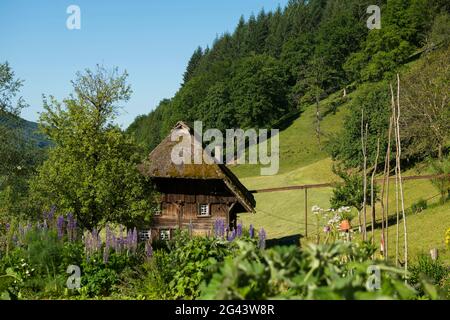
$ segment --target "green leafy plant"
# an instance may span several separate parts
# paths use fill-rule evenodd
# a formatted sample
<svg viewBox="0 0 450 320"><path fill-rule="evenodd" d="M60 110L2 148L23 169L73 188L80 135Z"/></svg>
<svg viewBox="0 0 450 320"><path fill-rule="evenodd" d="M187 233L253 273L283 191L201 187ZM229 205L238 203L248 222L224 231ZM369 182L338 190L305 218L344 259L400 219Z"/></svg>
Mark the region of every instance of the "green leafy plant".
<svg viewBox="0 0 450 320"><path fill-rule="evenodd" d="M428 255L420 254L415 263L410 266L409 270L411 274L410 277L410 282L418 291L420 295L423 295L426 288L421 280L426 279L430 281L433 284L442 288L446 287L450 287L450 271L446 265L441 261L439 259L435 260L431 259ZM449 293L447 291L447 296Z"/></svg>
<svg viewBox="0 0 450 320"><path fill-rule="evenodd" d="M234 243L219 239L214 238L196 237L191 238L187 232L181 232L176 235L172 241L168 243L168 249L156 251L150 263L150 269L147 280L148 283L146 295L152 298L165 299L193 299L199 296L199 286L201 282L211 277L211 273L213 266L222 261L234 252Z"/></svg>
<svg viewBox="0 0 450 320"><path fill-rule="evenodd" d="M208 299L348 299L413 299L417 297L415 289L403 282L403 270L370 259L374 249L370 245L339 242L325 245L309 245L303 249L295 247L276 247L263 251L259 251L247 243L239 242L239 254L235 257L227 257L223 263L217 267L218 271L214 273L212 278L203 282L201 288L201 299ZM380 287L376 290L372 290L368 285L371 274L367 271L374 267L380 270ZM426 296L430 298L440 298L431 284L426 283Z"/></svg>
<svg viewBox="0 0 450 320"><path fill-rule="evenodd" d="M55 276L58 272L58 268L61 263L61 260L63 248L63 244L58 238L57 233L53 230L34 228L26 234L24 246L26 253L31 264L36 267L38 273L47 275L48 276Z"/></svg>

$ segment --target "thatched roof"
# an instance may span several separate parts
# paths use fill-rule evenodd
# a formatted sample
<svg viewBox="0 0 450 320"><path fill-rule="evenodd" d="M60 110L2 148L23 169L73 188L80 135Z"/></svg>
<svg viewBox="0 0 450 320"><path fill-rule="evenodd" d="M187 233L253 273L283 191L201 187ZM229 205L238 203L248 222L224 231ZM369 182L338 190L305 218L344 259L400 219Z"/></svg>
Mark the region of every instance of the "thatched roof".
<svg viewBox="0 0 450 320"><path fill-rule="evenodd" d="M199 179L206 180L211 179L218 180L222 180L227 188L238 200L244 209L248 212L255 212L254 208L256 203L252 194L246 189L235 175L223 164L213 163L212 159L204 150L202 145L203 159L208 158L212 164L208 164L203 161L202 164L182 164L178 165L173 162L171 158L172 148L180 142L171 140L171 133L150 153L148 158L141 163L138 167L140 172L144 175L153 178L182 179ZM192 138L191 141L193 147L194 141L194 132L185 122L178 122L172 130L183 130L186 134L190 134Z"/></svg>

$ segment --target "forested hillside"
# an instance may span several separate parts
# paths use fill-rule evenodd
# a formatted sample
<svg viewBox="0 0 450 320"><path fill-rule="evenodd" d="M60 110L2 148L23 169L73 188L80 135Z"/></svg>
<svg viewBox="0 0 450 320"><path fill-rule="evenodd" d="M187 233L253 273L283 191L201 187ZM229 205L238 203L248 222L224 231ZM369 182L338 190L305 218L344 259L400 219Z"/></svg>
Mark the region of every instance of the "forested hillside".
<svg viewBox="0 0 450 320"><path fill-rule="evenodd" d="M289 2L285 8L279 8L274 12L262 11L246 19L242 16L233 33L226 33L216 39L211 48L198 48L189 60L181 87L173 98L163 100L150 114L138 117L127 129L149 150L156 146L178 120L192 121L201 119L207 127L220 128L279 127L279 120L290 114L301 112L306 106L323 99L332 93L344 89L348 92L365 82L375 82L390 78L401 65L418 57L421 50L441 45L448 36L450 2L443 0L384 0L378 1L360 0L298 0ZM381 29L369 30L365 24L370 15L366 11L369 5L374 4L381 6ZM335 99L329 109L334 112L341 102Z"/></svg>
<svg viewBox="0 0 450 320"><path fill-rule="evenodd" d="M39 147L44 147L48 146L50 142L44 135L39 132L38 124L12 115L2 114L4 115L0 115L0 126L4 126L8 128L21 129L22 133L27 141L31 142L34 146Z"/></svg>

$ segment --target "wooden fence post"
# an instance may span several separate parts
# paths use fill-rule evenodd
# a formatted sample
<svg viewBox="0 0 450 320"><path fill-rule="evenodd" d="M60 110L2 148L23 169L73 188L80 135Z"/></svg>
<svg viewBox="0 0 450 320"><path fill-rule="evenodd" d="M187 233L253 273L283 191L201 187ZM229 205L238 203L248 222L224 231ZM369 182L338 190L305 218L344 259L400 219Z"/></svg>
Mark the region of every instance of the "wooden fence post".
<svg viewBox="0 0 450 320"><path fill-rule="evenodd" d="M431 259L434 261L436 261L438 258L438 249L436 248L434 248L430 250Z"/></svg>

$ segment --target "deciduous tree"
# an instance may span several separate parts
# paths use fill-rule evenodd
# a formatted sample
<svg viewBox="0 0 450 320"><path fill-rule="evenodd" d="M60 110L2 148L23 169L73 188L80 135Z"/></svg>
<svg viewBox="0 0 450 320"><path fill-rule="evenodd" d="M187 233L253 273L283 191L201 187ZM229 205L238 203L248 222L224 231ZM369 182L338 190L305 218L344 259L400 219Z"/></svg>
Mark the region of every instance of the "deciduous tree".
<svg viewBox="0 0 450 320"><path fill-rule="evenodd" d="M45 110L39 121L43 131L51 137L55 145L49 152L49 158L39 169L38 175L32 180L32 188L35 201L44 206L56 205L62 210L73 212L82 227L91 229L106 221L114 221L130 226L140 223L148 223L151 213L151 187L138 172L136 166L141 160L140 150L131 138L125 135L113 121L123 103L130 98L132 88L126 83L127 73L119 74L117 68L110 71L98 65L95 71L87 70L83 73L78 73L75 81L73 81L74 94L61 103L51 97L43 101Z"/></svg>

